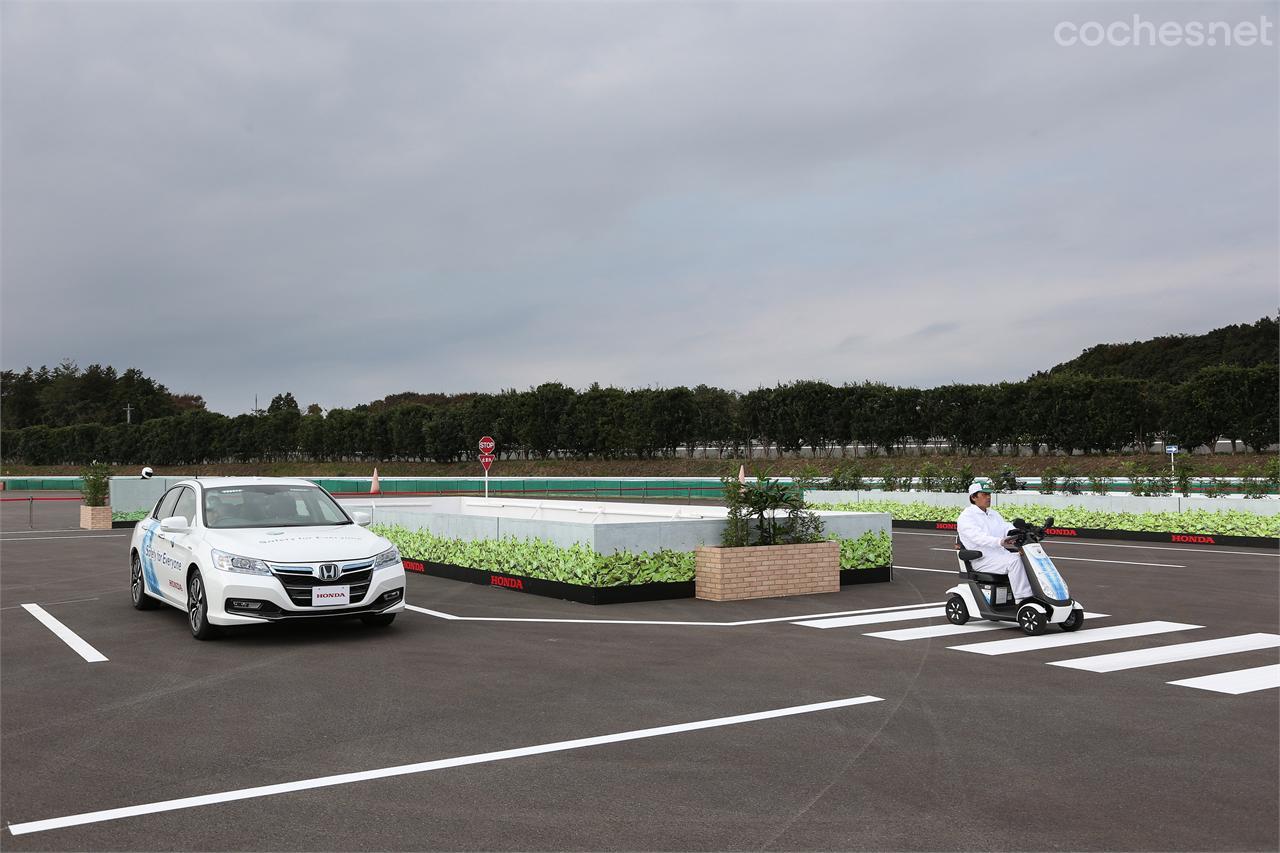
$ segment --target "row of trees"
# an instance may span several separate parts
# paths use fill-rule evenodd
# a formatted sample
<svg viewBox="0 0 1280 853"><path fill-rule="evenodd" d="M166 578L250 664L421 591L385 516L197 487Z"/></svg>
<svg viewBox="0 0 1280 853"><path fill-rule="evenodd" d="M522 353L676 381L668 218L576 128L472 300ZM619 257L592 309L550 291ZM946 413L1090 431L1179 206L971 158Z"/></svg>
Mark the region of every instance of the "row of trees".
<svg viewBox="0 0 1280 853"><path fill-rule="evenodd" d="M1068 374L1040 375L1022 382L987 385L949 385L931 389L901 388L871 383L839 386L805 380L742 394L711 387L625 390L595 385L581 392L554 382L525 391L440 397L437 402L301 412L292 395L278 395L265 412L229 417L199 409L128 425L79 424L65 427L36 426L4 431L5 456L31 464L81 464L97 458L122 463L165 465L284 460L454 461L471 457L481 434L495 436L500 454L510 457L642 458L675 455L679 447L707 448L721 456L781 454L812 446L819 454L844 454L846 446L872 446L892 455L912 443L941 439L957 451L979 453L1030 444L1034 452L1114 452L1162 439L1193 448L1226 436L1261 451L1277 441L1280 430L1277 366L1205 368L1183 383L1169 383Z"/></svg>
<svg viewBox="0 0 1280 853"><path fill-rule="evenodd" d="M29 367L21 372L6 370L0 376L0 428L6 431L37 425L60 426L87 424L142 423L150 419L170 417L188 411L204 409L206 404L199 395L176 395L135 368L119 373L112 367L93 364L82 371L74 361L66 360L52 369L44 366L37 370Z"/></svg>

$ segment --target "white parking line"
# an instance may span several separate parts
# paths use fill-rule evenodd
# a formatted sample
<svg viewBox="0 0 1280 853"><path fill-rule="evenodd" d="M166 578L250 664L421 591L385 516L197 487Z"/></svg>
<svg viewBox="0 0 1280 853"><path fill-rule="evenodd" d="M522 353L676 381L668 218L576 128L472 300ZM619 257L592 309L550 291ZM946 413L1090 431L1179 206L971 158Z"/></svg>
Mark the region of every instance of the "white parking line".
<svg viewBox="0 0 1280 853"><path fill-rule="evenodd" d="M1020 630L1016 622L983 622L971 622L964 625L956 625L949 623L868 633L865 636L902 641L979 632L1002 628ZM1108 614L1086 612L1086 619L1104 618Z"/></svg>
<svg viewBox="0 0 1280 853"><path fill-rule="evenodd" d="M948 647L952 649L990 655L999 655L1050 648L1152 635L1156 634L1197 629L1203 626L1163 621L1152 621L1140 623L1081 630L1076 632L1045 634L991 642L969 644Z"/></svg>
<svg viewBox="0 0 1280 853"><path fill-rule="evenodd" d="M88 662L104 662L108 659L54 617L49 614L37 604L29 603L20 605Z"/></svg>
<svg viewBox="0 0 1280 853"><path fill-rule="evenodd" d="M870 614L821 619L794 622L795 624L813 628L826 629L889 622L931 618L945 615L945 607L932 607L928 608L888 613Z"/></svg>
<svg viewBox="0 0 1280 853"><path fill-rule="evenodd" d="M867 609L728 622L693 621L633 620L607 620L501 617L477 617L459 616L407 604L405 609L444 619L462 621L550 623L640 625L659 625L713 627L733 627L796 621L800 620L868 613L881 613L904 610L918 610L923 607L940 606L945 602L932 602L888 607Z"/></svg>
<svg viewBox="0 0 1280 853"><path fill-rule="evenodd" d="M1176 644L1145 649L1050 662L1049 665L1102 673L1249 651L1280 647L1280 634L1254 633L1240 636Z"/></svg>
<svg viewBox="0 0 1280 853"><path fill-rule="evenodd" d="M1055 554L1052 559L1057 560L1086 561L1091 562L1110 563L1145 566L1182 568L1186 568L1186 565L1139 562L1114 560L1106 560L1091 558L1086 558L1068 557ZM940 551L949 552L955 554L955 549L941 548L931 548L932 551Z"/></svg>
<svg viewBox="0 0 1280 853"><path fill-rule="evenodd" d="M1280 687L1280 665L1269 665L1259 667L1199 677L1167 682L1172 685L1185 686L1233 695Z"/></svg>
<svg viewBox="0 0 1280 853"><path fill-rule="evenodd" d="M881 701L880 697L864 695L839 700L598 736L358 772L342 774L119 808L9 825L10 831L14 836L86 824L247 799L472 765L727 726L816 712Z"/></svg>

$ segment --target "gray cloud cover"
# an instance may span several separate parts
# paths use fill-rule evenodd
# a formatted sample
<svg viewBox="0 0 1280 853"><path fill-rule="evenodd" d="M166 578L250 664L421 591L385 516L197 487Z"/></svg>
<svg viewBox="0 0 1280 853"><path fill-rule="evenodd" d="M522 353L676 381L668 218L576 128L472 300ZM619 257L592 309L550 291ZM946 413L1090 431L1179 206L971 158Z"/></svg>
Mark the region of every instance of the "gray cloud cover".
<svg viewBox="0 0 1280 853"><path fill-rule="evenodd" d="M494 390L553 381L631 386L709 383L742 389L798 378L924 384L1022 378L1100 342L1200 331L1273 313L1277 304L1277 48L1061 48L1052 38L1058 20L1258 20L1277 4L811 3L160 4L7 2L3 9L3 279L0 354L7 369L72 359L141 368L176 392L203 393L213 409L234 415L283 390L331 408L406 390Z"/></svg>

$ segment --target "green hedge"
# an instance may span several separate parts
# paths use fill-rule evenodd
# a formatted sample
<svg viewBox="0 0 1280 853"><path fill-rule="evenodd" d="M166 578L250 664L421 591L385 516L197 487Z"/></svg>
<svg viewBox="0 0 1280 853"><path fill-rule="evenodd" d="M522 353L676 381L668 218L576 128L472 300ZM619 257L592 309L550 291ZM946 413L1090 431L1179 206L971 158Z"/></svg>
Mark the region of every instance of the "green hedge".
<svg viewBox="0 0 1280 853"><path fill-rule="evenodd" d="M1183 512L1136 513L1095 511L1078 507L1054 507L1032 504L1002 504L997 508L1007 521L1019 516L1035 522L1052 515L1056 525L1063 527L1142 532L1158 532L1265 537L1280 537L1280 515L1262 516L1238 510L1194 510ZM814 509L888 513L894 520L955 522L963 507L937 506L921 502L859 501L839 504L815 504Z"/></svg>
<svg viewBox="0 0 1280 853"><path fill-rule="evenodd" d="M538 539L461 540L437 536L425 530L412 531L397 525L372 525L370 529L392 542L405 558L427 562L444 563L468 568L597 587L640 584L652 582L687 582L695 578L695 558L693 552L663 551L601 555L582 543L566 547ZM840 539L842 570L888 566L892 559L892 541L889 532L866 533L856 539Z"/></svg>

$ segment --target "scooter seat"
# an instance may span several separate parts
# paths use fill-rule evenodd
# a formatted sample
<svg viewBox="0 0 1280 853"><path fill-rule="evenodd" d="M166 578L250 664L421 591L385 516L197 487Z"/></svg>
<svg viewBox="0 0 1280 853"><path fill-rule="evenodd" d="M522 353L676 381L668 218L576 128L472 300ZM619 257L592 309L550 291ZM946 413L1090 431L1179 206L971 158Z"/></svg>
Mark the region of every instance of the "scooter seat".
<svg viewBox="0 0 1280 853"><path fill-rule="evenodd" d="M993 574L974 571L971 571L971 578L979 583L1008 584L1008 576L1000 574Z"/></svg>

